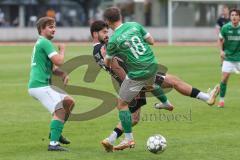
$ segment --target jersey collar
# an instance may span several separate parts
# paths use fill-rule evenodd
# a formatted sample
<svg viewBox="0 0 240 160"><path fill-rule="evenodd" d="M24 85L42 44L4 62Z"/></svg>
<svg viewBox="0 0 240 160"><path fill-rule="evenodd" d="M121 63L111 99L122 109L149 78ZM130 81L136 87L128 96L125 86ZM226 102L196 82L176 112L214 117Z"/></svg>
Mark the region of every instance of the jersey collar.
<svg viewBox="0 0 240 160"><path fill-rule="evenodd" d="M120 28L123 24L122 24L118 26L114 31L115 31Z"/></svg>
<svg viewBox="0 0 240 160"><path fill-rule="evenodd" d="M231 25L233 28L237 28L240 27L240 21L238 25L239 26L234 27L231 21Z"/></svg>
<svg viewBox="0 0 240 160"><path fill-rule="evenodd" d="M94 47L99 44L101 43L99 42L93 44Z"/></svg>

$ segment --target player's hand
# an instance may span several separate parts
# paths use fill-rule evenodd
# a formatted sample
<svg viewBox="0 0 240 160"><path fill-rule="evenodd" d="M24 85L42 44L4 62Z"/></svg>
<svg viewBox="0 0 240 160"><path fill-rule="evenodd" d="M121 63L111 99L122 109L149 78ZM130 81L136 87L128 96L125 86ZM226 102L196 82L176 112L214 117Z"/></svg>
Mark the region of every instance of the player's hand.
<svg viewBox="0 0 240 160"><path fill-rule="evenodd" d="M63 77L63 82L65 86L67 85L69 80L69 76L67 75Z"/></svg>
<svg viewBox="0 0 240 160"><path fill-rule="evenodd" d="M225 57L225 52L223 51L221 51L220 54L221 59L223 60Z"/></svg>
<svg viewBox="0 0 240 160"><path fill-rule="evenodd" d="M102 46L101 49L102 56L105 57L106 55L106 50L105 46Z"/></svg>
<svg viewBox="0 0 240 160"><path fill-rule="evenodd" d="M58 45L59 52L60 51L64 51L65 49L65 44L62 43Z"/></svg>

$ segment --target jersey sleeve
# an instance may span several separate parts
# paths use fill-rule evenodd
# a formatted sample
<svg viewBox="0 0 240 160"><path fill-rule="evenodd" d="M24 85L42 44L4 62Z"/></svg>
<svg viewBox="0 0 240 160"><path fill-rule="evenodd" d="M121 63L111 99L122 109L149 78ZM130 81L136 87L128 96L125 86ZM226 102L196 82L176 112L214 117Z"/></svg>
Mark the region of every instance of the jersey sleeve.
<svg viewBox="0 0 240 160"><path fill-rule="evenodd" d="M150 33L146 31L144 27L140 24L138 24L139 30L140 28L140 34L144 37L142 38L146 39L150 37Z"/></svg>
<svg viewBox="0 0 240 160"><path fill-rule="evenodd" d="M42 44L42 49L45 51L43 52L47 54L46 55L50 58L57 54L58 54L55 49L53 45L50 41L46 40L44 40Z"/></svg>

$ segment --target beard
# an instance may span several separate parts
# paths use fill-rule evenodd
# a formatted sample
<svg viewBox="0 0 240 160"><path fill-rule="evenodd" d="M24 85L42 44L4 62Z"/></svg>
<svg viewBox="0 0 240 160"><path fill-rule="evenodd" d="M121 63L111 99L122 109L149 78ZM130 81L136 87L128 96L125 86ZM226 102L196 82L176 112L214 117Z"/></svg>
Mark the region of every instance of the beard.
<svg viewBox="0 0 240 160"><path fill-rule="evenodd" d="M54 35L49 35L48 34L47 39L52 40L54 37Z"/></svg>
<svg viewBox="0 0 240 160"><path fill-rule="evenodd" d="M104 44L108 43L108 38L104 38L106 39L99 39L100 43L103 43Z"/></svg>

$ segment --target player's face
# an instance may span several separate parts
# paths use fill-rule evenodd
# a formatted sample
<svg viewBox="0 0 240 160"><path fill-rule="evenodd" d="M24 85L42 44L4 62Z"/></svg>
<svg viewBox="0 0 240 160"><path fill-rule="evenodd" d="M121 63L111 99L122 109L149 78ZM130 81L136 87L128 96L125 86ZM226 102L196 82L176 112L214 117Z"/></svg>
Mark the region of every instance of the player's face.
<svg viewBox="0 0 240 160"><path fill-rule="evenodd" d="M50 41L53 37L54 39L55 30L56 32L56 27L55 23L53 24L48 25L41 31L41 35L42 35L48 39L50 39Z"/></svg>
<svg viewBox="0 0 240 160"><path fill-rule="evenodd" d="M240 21L240 17L238 13L234 11L232 12L231 13L230 18L232 23L236 25L238 25L239 21Z"/></svg>
<svg viewBox="0 0 240 160"><path fill-rule="evenodd" d="M229 9L226 7L224 7L223 10L223 14L226 16L230 15L229 14Z"/></svg>
<svg viewBox="0 0 240 160"><path fill-rule="evenodd" d="M102 43L107 43L109 38L108 35L108 29L106 28L104 28L98 32L98 40Z"/></svg>

